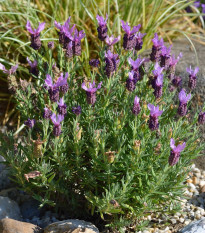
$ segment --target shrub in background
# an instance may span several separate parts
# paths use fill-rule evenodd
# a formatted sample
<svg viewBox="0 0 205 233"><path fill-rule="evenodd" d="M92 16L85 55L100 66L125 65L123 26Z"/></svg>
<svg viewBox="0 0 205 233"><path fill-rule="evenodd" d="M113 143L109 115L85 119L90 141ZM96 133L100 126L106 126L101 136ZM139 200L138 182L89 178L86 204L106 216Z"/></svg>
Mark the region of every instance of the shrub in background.
<svg viewBox="0 0 205 233"><path fill-rule="evenodd" d="M189 107L192 96L191 92L196 85L198 68L194 69L188 67L189 79L189 91L182 88L181 77L175 76L175 67L182 54L176 58L171 53L171 47L166 47L156 33L152 41L152 51L149 58L140 58L139 52L143 45L143 38L147 36L139 31L141 25L131 27L128 23L121 21L122 29L124 33L122 40L123 49L119 46L120 36L109 34L108 17L97 16L98 38L102 41L102 45L99 49L97 58L89 60L91 68L88 76L84 71L80 76L78 71L82 65L80 57L81 53L81 42L85 37L85 33L78 30L76 26L71 24L70 17L63 25L55 21L55 25L59 36L59 44L51 41L45 47L41 42L41 31L45 28L45 23L39 23L38 29L34 29L28 20L26 27L30 35L32 52L27 60L30 66L30 72L33 78L31 83L14 76L17 67L12 67L9 71L1 64L0 69L7 74L9 80L16 80L9 85L13 92L19 110L26 126L21 137L21 141L12 133L1 137L1 154L6 158L7 164L11 167L12 179L19 184L24 191L30 194L44 205L48 204L68 213L73 217L84 217L88 215L98 214L103 219L107 221L111 227L120 229L134 221L138 221L138 228L142 223L140 218L150 212L160 211L171 212L175 207L174 203L183 195L183 182L189 170L190 161L198 155L202 149L198 131L199 125L205 122L204 108L200 113L196 112L190 120ZM177 106L173 100L177 94L179 98Z"/></svg>

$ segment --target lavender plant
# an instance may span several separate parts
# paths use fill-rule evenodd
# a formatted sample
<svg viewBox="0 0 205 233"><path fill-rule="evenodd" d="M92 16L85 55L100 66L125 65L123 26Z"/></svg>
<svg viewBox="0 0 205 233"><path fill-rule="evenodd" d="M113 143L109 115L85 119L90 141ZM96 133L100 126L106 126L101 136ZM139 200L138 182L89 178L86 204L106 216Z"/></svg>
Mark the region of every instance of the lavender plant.
<svg viewBox="0 0 205 233"><path fill-rule="evenodd" d="M171 211L175 202L183 195L183 185L191 160L200 154L203 146L199 141L199 125L205 122L204 108L197 112L190 119L189 112L189 104L193 95L191 87L188 95L184 89L180 90L181 84L181 79L175 75L175 67L181 55L176 60L171 54L171 49L164 46L163 39L159 39L156 33L153 41L153 46L150 58L139 58L138 53L142 46L143 38L147 36L139 31L140 25L133 27L132 31L128 23L122 22L122 27L125 32L122 42L119 37L109 36L107 29L107 19L97 15L98 27L98 36L102 43L97 59L91 59L89 63L91 67L90 75L79 76L77 72L81 65L81 41L85 36L83 31L78 32L76 26L71 24L71 17L62 25L55 21L55 25L59 31L59 45L52 42L46 45L41 42L40 33L46 25L40 23L38 29L32 29L28 20L27 29L31 34L31 46L34 50L28 59L33 82L29 83L24 80L19 80L17 71L15 88L13 90L17 105L23 119L25 128L21 133L21 140L18 140L17 134L10 133L6 136L1 136L1 153L11 168L11 176L21 187L25 191L41 202L42 206L47 204L78 217L97 214L114 228L120 228L125 225L124 219L128 225L137 220L139 228L142 222L141 217L152 211ZM193 71L190 67L188 72L195 85L198 68ZM16 71L16 66L7 71L4 66L0 65L1 70L11 76ZM175 95L179 95L179 107L174 101ZM125 50L118 49L117 43L122 43ZM52 54L58 54L56 60Z"/></svg>

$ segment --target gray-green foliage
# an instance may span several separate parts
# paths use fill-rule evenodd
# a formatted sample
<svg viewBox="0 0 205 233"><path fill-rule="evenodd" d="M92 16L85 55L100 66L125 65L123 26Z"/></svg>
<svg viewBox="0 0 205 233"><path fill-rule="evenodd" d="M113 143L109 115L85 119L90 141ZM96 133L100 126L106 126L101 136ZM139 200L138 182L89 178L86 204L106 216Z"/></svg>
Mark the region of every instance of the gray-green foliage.
<svg viewBox="0 0 205 233"><path fill-rule="evenodd" d="M24 191L32 195L44 205L49 204L76 216L81 217L88 214L92 215L97 213L114 227L120 228L124 224L141 217L150 211L172 211L170 206L183 195L183 183L189 170L190 161L200 153L202 146L197 140L199 137L197 121L198 113L196 112L191 121L186 117L177 117L177 108L173 100L178 91L169 92L170 81L164 72L163 98L156 100L149 80L154 66L150 62L146 67L145 75L137 82L136 89L132 92L127 91L125 83L130 69L127 60L128 56L136 60L136 54L115 48L115 52L119 52L120 64L116 72L109 78L104 74L105 64L104 59L105 47L100 48L99 55L101 65L99 69L90 69L88 77L82 68L79 75L79 69L82 65L81 59L77 57L69 60L65 57L61 47L57 44L53 53L45 48L41 48L40 52L33 51L32 56L38 61L39 77L33 77L34 82L19 86L15 95L16 102L23 119L36 119L34 128L25 128L21 135L21 143L11 132L6 136L1 135L1 153L5 158L12 171L12 179L19 184ZM53 79L58 78L61 73L69 72L68 84L70 89L64 96L64 100L67 106L67 113L62 124L62 134L58 137L53 136L53 123L48 119L43 118L44 107L47 107L57 114L57 104L50 101L48 92L44 87L45 76L49 73ZM86 93L80 86L84 80L102 82L102 87L96 92L97 100L93 107L86 102ZM170 140L171 136L178 143L182 141L186 141L186 148L181 154L179 161L175 166L169 166L168 161L170 154ZM148 102L159 106L163 113L159 119L159 130L151 131L148 126L149 111L147 107ZM140 98L141 111L137 117L132 112L133 101L136 95ZM72 106L81 105L82 113L77 116L72 112ZM27 180L25 175L38 170L40 175ZM58 59L54 60L53 54L59 53ZM58 68L52 68L55 62Z"/></svg>

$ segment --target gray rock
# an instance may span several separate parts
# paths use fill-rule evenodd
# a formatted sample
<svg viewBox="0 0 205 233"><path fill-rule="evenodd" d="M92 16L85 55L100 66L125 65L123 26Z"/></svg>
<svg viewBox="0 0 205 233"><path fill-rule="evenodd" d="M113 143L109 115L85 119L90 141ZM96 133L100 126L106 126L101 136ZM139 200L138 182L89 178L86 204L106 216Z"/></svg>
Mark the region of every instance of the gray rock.
<svg viewBox="0 0 205 233"><path fill-rule="evenodd" d="M178 233L204 233L205 231L205 218L202 218L202 219L191 223L179 231Z"/></svg>
<svg viewBox="0 0 205 233"><path fill-rule="evenodd" d="M0 191L4 189L10 188L12 185L12 183L10 179L9 178L9 170L7 168L3 169L0 173Z"/></svg>
<svg viewBox="0 0 205 233"><path fill-rule="evenodd" d="M0 172L2 172L5 168L6 166L1 162L5 162L5 161L4 157L0 155Z"/></svg>
<svg viewBox="0 0 205 233"><path fill-rule="evenodd" d="M51 224L44 229L44 233L50 233L67 232L79 232L92 233L99 233L99 230L93 224L82 220L72 219L68 219L68 220L56 222Z"/></svg>
<svg viewBox="0 0 205 233"><path fill-rule="evenodd" d="M9 197L4 197L0 196L0 220L4 218L9 218L17 220L21 220L22 218L20 212L20 210L18 204L14 201L8 198Z"/></svg>

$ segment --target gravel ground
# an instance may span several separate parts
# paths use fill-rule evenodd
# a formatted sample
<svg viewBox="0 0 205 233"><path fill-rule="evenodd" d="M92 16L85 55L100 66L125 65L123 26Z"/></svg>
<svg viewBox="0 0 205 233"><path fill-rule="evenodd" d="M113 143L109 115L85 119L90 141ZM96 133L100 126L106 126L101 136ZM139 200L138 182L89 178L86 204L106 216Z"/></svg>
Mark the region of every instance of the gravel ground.
<svg viewBox="0 0 205 233"><path fill-rule="evenodd" d="M192 169L188 176L186 181L187 187L185 190L185 195L189 200L182 199L181 206L183 211L177 213L173 215L161 215L157 216L153 214L151 214L143 219L145 220L150 220L149 225L147 229L143 231L139 231L136 233L172 233L177 232L184 227L194 221L196 221L204 217L205 217L205 171L198 169L194 163Z"/></svg>

